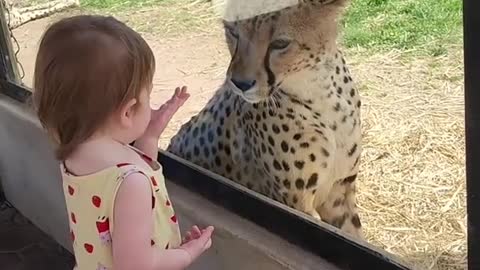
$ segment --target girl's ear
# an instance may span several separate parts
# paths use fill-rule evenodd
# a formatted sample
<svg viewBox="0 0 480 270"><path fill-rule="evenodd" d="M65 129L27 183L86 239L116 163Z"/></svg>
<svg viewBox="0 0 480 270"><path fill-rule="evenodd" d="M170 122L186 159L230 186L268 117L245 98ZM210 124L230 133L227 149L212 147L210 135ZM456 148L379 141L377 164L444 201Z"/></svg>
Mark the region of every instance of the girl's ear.
<svg viewBox="0 0 480 270"><path fill-rule="evenodd" d="M133 125L133 120L135 112L135 106L137 103L137 99L134 98L129 101L121 108L120 115L120 124L125 128L131 128Z"/></svg>

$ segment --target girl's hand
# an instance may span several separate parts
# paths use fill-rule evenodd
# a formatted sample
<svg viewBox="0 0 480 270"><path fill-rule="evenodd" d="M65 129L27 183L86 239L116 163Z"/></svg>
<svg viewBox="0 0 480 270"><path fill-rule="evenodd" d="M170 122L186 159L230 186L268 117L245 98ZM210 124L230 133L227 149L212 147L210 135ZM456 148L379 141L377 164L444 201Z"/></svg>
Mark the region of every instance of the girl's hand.
<svg viewBox="0 0 480 270"><path fill-rule="evenodd" d="M173 96L157 110L152 109L152 113L150 122L147 128L145 133L153 137L158 138L165 129L169 122L173 116L177 111L186 101L191 95L187 92L187 87L185 86L180 87L176 88Z"/></svg>
<svg viewBox="0 0 480 270"><path fill-rule="evenodd" d="M200 235L198 237L198 227L190 232L191 236L190 240L183 243L180 248L187 252L190 256L191 262L197 259L200 255L211 247L212 242L211 237L214 230L214 226L210 226L200 231ZM193 238L194 233L198 238Z"/></svg>
<svg viewBox="0 0 480 270"><path fill-rule="evenodd" d="M198 239L202 234L202 232L196 225L192 227L191 230L187 232L185 236L182 240L182 244L184 244L190 242L191 240Z"/></svg>

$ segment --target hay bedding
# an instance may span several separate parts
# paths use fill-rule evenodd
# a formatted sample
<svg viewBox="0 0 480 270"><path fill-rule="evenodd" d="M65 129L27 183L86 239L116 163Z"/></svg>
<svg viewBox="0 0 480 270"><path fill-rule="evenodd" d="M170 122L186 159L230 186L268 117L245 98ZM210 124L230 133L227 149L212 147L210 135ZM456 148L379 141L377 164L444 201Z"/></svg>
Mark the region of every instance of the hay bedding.
<svg viewBox="0 0 480 270"><path fill-rule="evenodd" d="M466 269L466 194L464 160L465 153L464 144L463 69L461 48L452 48L447 56L432 58L423 57L415 58L404 58L398 51L366 58L361 51L348 51L350 64L363 98L364 153L359 181L359 203L368 241L393 253L415 265L417 269Z"/></svg>

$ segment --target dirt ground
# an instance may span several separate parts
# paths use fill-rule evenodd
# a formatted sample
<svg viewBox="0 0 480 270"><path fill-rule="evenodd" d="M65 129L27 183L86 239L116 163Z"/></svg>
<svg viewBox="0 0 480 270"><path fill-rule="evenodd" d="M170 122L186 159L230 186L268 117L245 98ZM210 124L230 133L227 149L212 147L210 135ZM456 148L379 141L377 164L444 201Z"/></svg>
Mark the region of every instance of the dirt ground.
<svg viewBox="0 0 480 270"><path fill-rule="evenodd" d="M172 95L176 86L188 85L191 97L174 117L160 140L160 147L166 147L171 137L181 125L202 108L214 93L223 80L228 60L226 48L222 41L222 36L218 33L207 35L190 35L186 37L162 37L149 33L145 33L144 37L152 48L157 62L157 69L154 78L154 89L152 95L152 107L157 108ZM28 23L14 30L14 34L20 46L18 58L24 69L25 74L24 83L31 87L37 47L42 34L48 24L62 16L68 16L68 12Z"/></svg>
<svg viewBox="0 0 480 270"><path fill-rule="evenodd" d="M373 244L397 255L421 269L466 269L466 241L463 128L462 61L461 48L452 48L448 55L434 58L422 57L405 59L400 52L372 54L356 50L347 50L347 59L363 96L363 123L365 148L359 183L359 205L368 241ZM172 90L179 85L188 85L191 97L175 116L160 140L160 147L166 147L171 137L181 125L201 109L222 82L229 58L223 40L223 34L214 27L210 31L164 34L152 29L162 23L157 20L157 24L149 23L137 25L143 32L144 36L154 51L157 62L157 70L154 80L153 106L157 107L172 94ZM25 70L25 83L31 86L36 49L42 33L47 25L53 20L64 14L34 21L15 29L14 33L20 44L19 59ZM127 23L137 24L138 17L155 17L156 11L149 11L122 17Z"/></svg>

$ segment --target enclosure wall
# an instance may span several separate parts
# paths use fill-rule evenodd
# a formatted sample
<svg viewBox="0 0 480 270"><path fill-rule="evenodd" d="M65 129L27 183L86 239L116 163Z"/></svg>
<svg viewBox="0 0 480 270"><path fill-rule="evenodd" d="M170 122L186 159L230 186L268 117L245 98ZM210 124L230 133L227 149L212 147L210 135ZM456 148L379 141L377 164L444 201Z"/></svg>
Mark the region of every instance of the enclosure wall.
<svg viewBox="0 0 480 270"><path fill-rule="evenodd" d="M35 224L67 249L72 250L68 234L68 225L65 205L61 187L61 178L58 166L54 159L52 148L34 116L25 106L5 96L0 95L0 122L3 126L0 130L0 178L6 197L15 207ZM220 269L260 269L264 270L299 269L319 269L332 270L337 268L327 263L322 259L286 242L277 236L252 223L247 221L217 205L211 203L203 198L167 181L167 185L183 231L194 224L213 224L216 228L213 248L192 269L207 269L211 270Z"/></svg>

